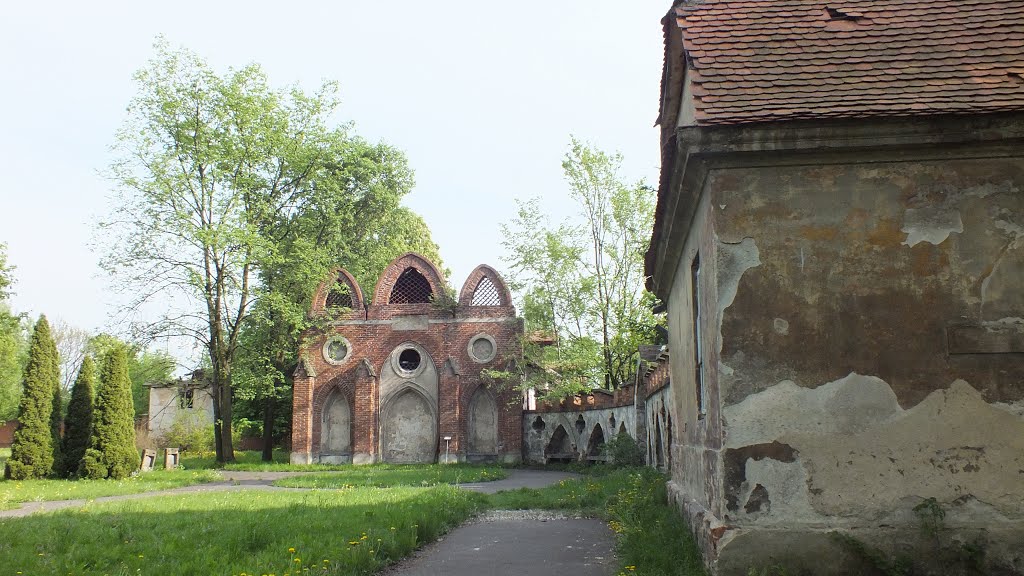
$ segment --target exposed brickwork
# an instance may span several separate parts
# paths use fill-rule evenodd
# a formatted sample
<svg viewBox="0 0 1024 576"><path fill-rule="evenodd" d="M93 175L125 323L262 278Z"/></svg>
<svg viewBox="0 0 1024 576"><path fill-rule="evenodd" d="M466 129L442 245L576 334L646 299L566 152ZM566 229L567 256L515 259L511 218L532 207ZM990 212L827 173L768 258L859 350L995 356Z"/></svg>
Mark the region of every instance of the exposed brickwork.
<svg viewBox="0 0 1024 576"><path fill-rule="evenodd" d="M563 399L558 402L538 402L537 407L533 412L547 413L606 409L625 406L634 404L634 385L628 385L611 392L597 389L587 394L580 394Z"/></svg>
<svg viewBox="0 0 1024 576"><path fill-rule="evenodd" d="M481 373L486 369L502 369L521 354L522 322L517 317L505 284L493 269L484 265L476 269L467 281L470 302L473 290L483 276L488 277L505 297L506 306L476 306L460 305L447 308L432 304L386 304L394 283L405 269L413 267L427 279L436 295L442 293L446 284L435 266L419 255L407 254L393 261L382 275L375 288L373 301L362 318L346 317L334 321L326 333L309 333L300 352L304 364L296 378L293 406L293 453L315 461L319 453L324 404L335 389L350 403L352 452L373 461L381 459L381 376L396 349L407 343L414 343L427 352L437 372L437 429L439 438L452 437L448 448L453 456L463 459L468 435L468 405L478 387L485 384ZM521 457L522 435L522 399L517 389L489 389L497 404L498 457L516 461ZM328 362L322 352L325 341L336 335L342 335L349 343L349 354L341 364ZM487 362L480 362L470 356L469 344L479 334L488 334L495 344L495 356ZM321 311L328 291L339 274L335 273L318 288L312 313ZM362 295L359 287L347 273L340 271L341 277L349 280L353 294ZM442 457L446 445L442 439L438 444Z"/></svg>
<svg viewBox="0 0 1024 576"><path fill-rule="evenodd" d="M10 447L13 441L13 437L15 430L19 427L19 422L16 420L11 420L0 424L0 447Z"/></svg>

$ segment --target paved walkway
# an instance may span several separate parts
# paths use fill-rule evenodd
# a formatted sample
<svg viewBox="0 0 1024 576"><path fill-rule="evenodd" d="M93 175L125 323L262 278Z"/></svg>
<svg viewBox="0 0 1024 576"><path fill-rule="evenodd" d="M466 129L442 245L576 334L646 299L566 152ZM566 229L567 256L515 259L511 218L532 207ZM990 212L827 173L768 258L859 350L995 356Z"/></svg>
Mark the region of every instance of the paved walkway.
<svg viewBox="0 0 1024 576"><path fill-rule="evenodd" d="M617 563L613 554L614 534L603 521L592 519L560 517L532 511L520 512L500 511L483 517L453 531L437 542L427 546L384 573L388 576L479 576L521 574L533 576L609 576L615 573Z"/></svg>

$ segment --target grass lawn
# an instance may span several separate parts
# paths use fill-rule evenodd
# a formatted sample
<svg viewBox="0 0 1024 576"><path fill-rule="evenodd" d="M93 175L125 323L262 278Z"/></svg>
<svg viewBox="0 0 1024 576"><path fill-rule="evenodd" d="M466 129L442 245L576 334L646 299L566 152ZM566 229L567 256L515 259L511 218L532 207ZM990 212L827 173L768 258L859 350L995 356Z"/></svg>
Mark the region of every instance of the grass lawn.
<svg viewBox="0 0 1024 576"><path fill-rule="evenodd" d="M182 574L367 574L400 558L426 542L433 540L486 506L484 496L448 486L426 488L354 488L341 491L289 492L242 491L157 497L151 499L89 504L80 509L0 521L0 557L11 574Z"/></svg>
<svg viewBox="0 0 1024 576"><path fill-rule="evenodd" d="M457 464L453 465L396 465L376 464L364 466L349 466L342 472L330 472L283 478L274 482L274 486L325 489L350 488L356 486L388 487L393 486L431 486L435 485L492 481L505 478L509 474L501 467Z"/></svg>
<svg viewBox="0 0 1024 576"><path fill-rule="evenodd" d="M178 471L156 470L123 480L0 480L0 509L16 508L23 502L77 499L91 499L99 497L162 490L218 480L220 475L214 471L205 470L193 471Z"/></svg>

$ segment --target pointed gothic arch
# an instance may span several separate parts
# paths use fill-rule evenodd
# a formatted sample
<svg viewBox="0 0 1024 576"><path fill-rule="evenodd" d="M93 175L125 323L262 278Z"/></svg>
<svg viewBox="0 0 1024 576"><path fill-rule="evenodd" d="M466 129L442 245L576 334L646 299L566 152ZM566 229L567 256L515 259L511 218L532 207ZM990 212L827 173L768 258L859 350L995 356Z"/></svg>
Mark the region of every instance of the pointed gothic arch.
<svg viewBox="0 0 1024 576"><path fill-rule="evenodd" d="M459 306L474 306L491 307L500 306L507 307L512 305L511 295L503 279L493 268L482 263L470 273L460 292L459 299Z"/></svg>
<svg viewBox="0 0 1024 576"><path fill-rule="evenodd" d="M467 457L472 461L496 458L498 453L498 414L497 403L494 397L483 385L479 385L476 389L468 402L466 411L467 445Z"/></svg>
<svg viewBox="0 0 1024 576"><path fill-rule="evenodd" d="M316 315L327 313L333 310L339 311L348 310L350 315L361 316L364 312L364 298L358 283L353 276L343 268L335 268L327 278L320 283L314 296L311 308L311 314Z"/></svg>
<svg viewBox="0 0 1024 576"><path fill-rule="evenodd" d="M446 284L438 269L429 260L418 254L410 252L397 258L390 263L380 277L374 291L373 306L381 306L391 304L421 304L430 303L429 299L424 300L424 294L436 296L444 293Z"/></svg>

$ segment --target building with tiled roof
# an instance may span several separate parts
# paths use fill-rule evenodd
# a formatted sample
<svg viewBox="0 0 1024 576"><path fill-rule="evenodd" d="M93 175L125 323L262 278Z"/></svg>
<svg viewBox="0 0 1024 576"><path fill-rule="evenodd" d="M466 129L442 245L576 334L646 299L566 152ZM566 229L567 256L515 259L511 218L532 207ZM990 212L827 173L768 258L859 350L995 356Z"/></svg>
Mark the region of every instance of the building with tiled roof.
<svg viewBox="0 0 1024 576"><path fill-rule="evenodd" d="M913 559L915 573L971 573L963 546L984 548L983 571L1024 574L1024 281L1024 2L1005 0L918 1L692 0L677 3L663 20L665 45L660 114L662 165L656 221L647 260L650 287L668 306L673 422L670 495L688 520L712 572L731 575L782 564L790 573L871 574L869 557ZM920 526L937 520L941 528L924 535Z"/></svg>

